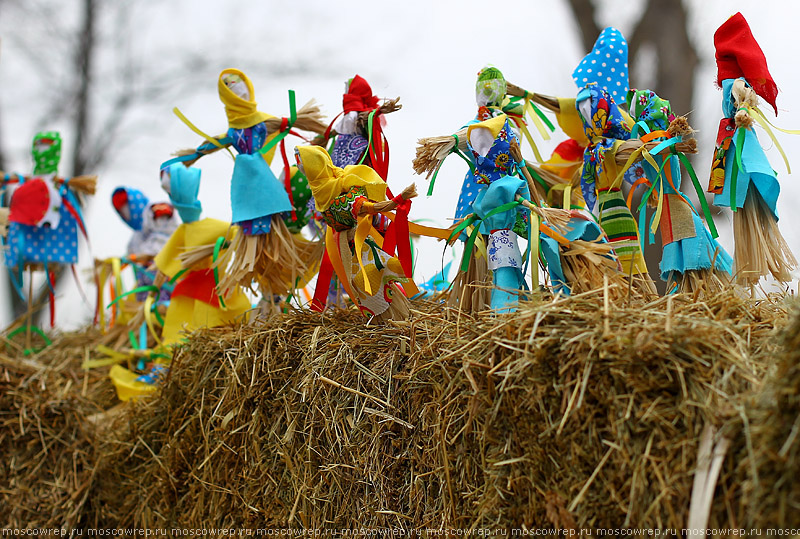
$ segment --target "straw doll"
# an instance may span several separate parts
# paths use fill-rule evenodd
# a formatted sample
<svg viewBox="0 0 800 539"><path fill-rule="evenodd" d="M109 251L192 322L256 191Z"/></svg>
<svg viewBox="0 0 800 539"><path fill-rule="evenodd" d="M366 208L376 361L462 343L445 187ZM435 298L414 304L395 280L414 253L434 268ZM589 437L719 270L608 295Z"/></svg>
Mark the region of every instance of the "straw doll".
<svg viewBox="0 0 800 539"><path fill-rule="evenodd" d="M775 140L761 111L757 108L759 96L766 100L778 114L775 102L778 90L771 76L763 53L741 13L737 13L720 26L714 37L718 70L717 83L722 89L722 107L724 117L721 121L717 137L717 143L708 191L715 194L714 205L728 207L734 211L735 268L738 280L745 285L755 286L762 276L771 275L778 281L787 282L791 280L791 272L798 264L778 227L777 202L780 191L776 173L769 163L752 126L755 121L759 122Z"/></svg>
<svg viewBox="0 0 800 539"><path fill-rule="evenodd" d="M409 304L406 298L417 294L418 290L412 280L406 276L399 260L382 250L384 238L372 227L374 214L391 211L404 202L417 195L413 184L391 200L386 199L386 184L373 168L362 165L352 165L342 169L334 166L328 153L318 146L296 147L297 163L307 178L315 200L316 209L321 212L326 223L326 252L339 279L350 297L365 315L379 322L406 319L409 315Z"/></svg>
<svg viewBox="0 0 800 539"><path fill-rule="evenodd" d="M155 285L160 288L167 280L174 282L174 287L164 321L161 338L163 345L167 346L180 342L184 331L189 332L202 327L213 327L246 319L245 314L252 306L239 286L224 294L218 294L217 283L221 270L212 267L213 259L225 245L218 238L229 238L230 234L239 232L228 223L210 218L199 219L203 208L197 198L201 173L199 169L176 163L161 171L162 182L183 223L179 226L155 258L154 263L159 272ZM211 256L198 256L202 251L194 248L215 243L215 253Z"/></svg>
<svg viewBox="0 0 800 539"><path fill-rule="evenodd" d="M232 222L240 227L241 233L234 236L229 250L219 264L227 266L227 274L220 284L222 293L233 290L239 285L249 287L254 280L266 298L292 290L301 278L309 272L313 265L314 245L288 230L284 219L296 220L296 210L291 200L293 174L289 171L284 176L290 180L290 185L281 184L267 165L279 143L284 154L283 139L293 127L321 133L325 130L318 108L310 103L295 113L292 101L292 118L276 118L257 110L252 82L244 73L235 69L224 69L218 79L218 90L228 118L229 129L224 137L207 137L208 142L193 151L182 151L177 159L165 163L162 167L180 160L189 166L203 155L231 146L237 151L231 183ZM285 170L289 168L288 161L284 158Z"/></svg>
<svg viewBox="0 0 800 539"><path fill-rule="evenodd" d="M383 129L386 121L386 115L400 109L399 98L383 100L382 104L379 98L373 94L369 84L361 75L356 75L345 83L345 91L342 102L343 109L337 123L335 118L321 139L314 141L321 144L325 143L330 139L334 140L330 153L334 166L341 168L349 165L364 164L372 167L386 181L388 176L389 148Z"/></svg>
<svg viewBox="0 0 800 539"><path fill-rule="evenodd" d="M167 202L150 203L146 196L139 190L128 187L119 187L111 194L112 205L122 220L132 229L133 233L128 243L125 256L108 258L103 260L95 260L95 270L97 275L98 295L97 320L102 328L106 328L105 310L107 302L103 292L108 281L111 304L110 331L106 332L104 342L112 342L116 340L115 348L121 346L123 342L128 340L128 325L148 296L147 290L154 284L156 269L152 265L153 259L167 242L178 225L173 206ZM124 292L123 287L122 271L130 265L136 280L136 296ZM164 309L169 300L171 287L162 287L154 308ZM136 344L145 349L148 339L146 326L141 326L139 334L141 342Z"/></svg>
<svg viewBox="0 0 800 539"><path fill-rule="evenodd" d="M112 205L119 216L133 231L126 248L127 254L126 258L133 266L138 286L152 285L154 275L149 268L153 259L161 250L178 226L174 208L170 203L164 202L151 203L141 191L128 187L118 187L112 194ZM165 290L160 299L166 301L169 296ZM137 295L139 301L143 300L143 296Z"/></svg>
<svg viewBox="0 0 800 539"><path fill-rule="evenodd" d="M358 74L346 82L342 102L342 111L330 124L324 135L315 139L314 144L323 145L333 138L329 150L333 165L340 168L358 164L370 166L386 181L388 177L389 157L389 146L383 130L387 115L400 109L399 98L381 100L373 94L369 83ZM410 200L399 205L396 212L395 225L380 213L373 216L373 225L376 231L388 240L384 247L391 256L396 250L407 277L411 277L412 269L411 247L409 241L396 241L408 236L408 215L410 208ZM341 304L342 290L336 279L330 260L326 254L321 261L316 290L311 306L312 310L321 311L326 305ZM324 236L325 221L317 211L319 233ZM392 194L387 185L387 197L392 198Z"/></svg>
<svg viewBox="0 0 800 539"><path fill-rule="evenodd" d="M650 237L651 244L656 227L661 228L663 251L660 267L662 279L667 282L667 292L691 292L705 290L707 294L719 293L730 280L732 265L732 259L718 243L704 225L690 200L680 190L681 182L680 161L689 162L676 151L665 156L659 155L654 156L654 163L658 168L645 159L641 165L650 186L649 191L658 197L654 218L660 218L646 232L644 204L649 197L645 196L639 209L640 237ZM672 112L669 101L662 99L650 90L631 90L628 95L631 115L636 121L632 133L652 141L670 145L681 140L683 135L692 133L685 118L676 118ZM698 194L702 205L707 210L704 196L697 183ZM713 221L709 212L705 210L706 218L713 228Z"/></svg>
<svg viewBox="0 0 800 539"><path fill-rule="evenodd" d="M86 229L77 194L95 194L96 176L59 177L57 173L61 155L62 140L58 132L40 132L33 138L32 153L35 165L33 175L29 176L13 175L3 175L3 184L8 185L17 184L9 204L5 260L8 267L17 269L12 274L12 281L21 297L25 297L22 288L23 270L27 268L30 275L28 302L27 327L31 330L32 273L36 270L44 270L50 291L50 312L51 326L54 322L54 311L55 265L75 265L78 261L78 230L86 237Z"/></svg>
<svg viewBox="0 0 800 539"><path fill-rule="evenodd" d="M465 217L472 215L474 230L468 234L462 261L461 270L454 280L454 286L448 302L452 305L461 305L469 310L481 310L488 306L500 312L510 312L515 308L520 290L528 288L524 277L525 264L517 242L518 235L527 239L529 220L524 209L517 201L517 196L529 202L530 194L527 183L515 176L519 162L512 158L510 148L512 142L518 143L518 139L505 115L500 115L484 121L472 124L467 128L466 138L468 151L475 163L465 183L475 186L475 196L469 205L469 212ZM476 288L475 284L485 282L487 270L491 272L493 286L487 306L485 293ZM479 233L486 245L484 257L479 243L477 254L472 250Z"/></svg>

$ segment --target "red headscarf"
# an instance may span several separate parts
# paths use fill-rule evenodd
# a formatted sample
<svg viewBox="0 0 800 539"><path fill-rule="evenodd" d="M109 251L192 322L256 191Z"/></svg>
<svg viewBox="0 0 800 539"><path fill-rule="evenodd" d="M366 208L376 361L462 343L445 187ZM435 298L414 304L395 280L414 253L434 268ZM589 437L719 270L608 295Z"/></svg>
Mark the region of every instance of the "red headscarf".
<svg viewBox="0 0 800 539"><path fill-rule="evenodd" d="M379 101L378 97L373 95L369 83L363 78L356 74L348 86L348 92L343 95L343 108L345 113L356 112L371 111L378 107Z"/></svg>
<svg viewBox="0 0 800 539"><path fill-rule="evenodd" d="M771 105L777 116L777 108L775 102L778 92L776 85L770 74L764 54L754 37L747 22L741 13L736 13L718 28L714 36L714 42L716 50L716 60L718 69L717 84L721 86L723 80L744 77L756 93Z"/></svg>

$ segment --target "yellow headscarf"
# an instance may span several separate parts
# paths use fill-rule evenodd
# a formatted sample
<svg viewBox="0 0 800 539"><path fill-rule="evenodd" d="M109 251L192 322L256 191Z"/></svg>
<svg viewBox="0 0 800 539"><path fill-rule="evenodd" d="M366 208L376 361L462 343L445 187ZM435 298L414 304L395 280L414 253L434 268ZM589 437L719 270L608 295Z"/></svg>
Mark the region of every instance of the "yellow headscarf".
<svg viewBox="0 0 800 539"><path fill-rule="evenodd" d="M355 186L365 187L367 198L375 202L386 201L386 183L372 168L365 165L351 165L342 169L333 165L330 155L322 148L318 146L302 146L297 149L310 188L314 197L317 211L323 212L327 210L335 198Z"/></svg>
<svg viewBox="0 0 800 539"><path fill-rule="evenodd" d="M254 91L253 86L249 78L242 72L236 69L228 68L221 72L218 79L218 88L219 96L225 107L226 114L228 119L229 127L236 129L242 129L251 127L273 116L257 110L257 104L254 98ZM228 87L223 80L224 75L231 74L238 75L248 88L250 100L245 100L240 97Z"/></svg>

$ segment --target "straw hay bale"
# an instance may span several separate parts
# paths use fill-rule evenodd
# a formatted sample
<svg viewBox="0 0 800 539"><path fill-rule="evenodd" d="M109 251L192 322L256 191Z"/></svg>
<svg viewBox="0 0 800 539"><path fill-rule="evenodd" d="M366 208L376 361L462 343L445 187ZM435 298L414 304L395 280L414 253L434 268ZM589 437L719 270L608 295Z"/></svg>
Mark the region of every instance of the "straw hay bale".
<svg viewBox="0 0 800 539"><path fill-rule="evenodd" d="M93 342L100 337L95 330L65 335L55 340L54 345L30 358L14 357L12 347L6 347L0 362L0 481L0 523L7 527L78 527L83 520L97 458L94 444L94 430L85 417L112 407L116 398L104 372L87 372L80 369L88 342Z"/></svg>
<svg viewBox="0 0 800 539"><path fill-rule="evenodd" d="M510 316L464 315L431 303L418 303L412 321L371 329L356 312L278 314L260 326L209 329L195 333L186 345L177 349L166 385L157 397L134 403L93 439L77 417L97 408L97 403L77 400L72 404L76 421L41 413L44 439L68 447L87 444L72 480L72 453L51 451L44 465L31 472L37 462L15 463L40 493L35 498L18 479L2 496L0 503L17 503L8 525L55 522L69 513L79 526L390 527L685 527L700 434L707 423L735 436L741 408L766 390L760 381L796 359L795 343L774 337L786 320L786 302L742 300L731 291L699 303L684 295L645 303L613 301L606 312L601 290L566 299L538 298ZM762 491L746 487L748 464L732 457L727 460L708 525L718 527L744 523L746 508L792 507L798 488L785 480L773 496L764 490L797 471L796 444L779 460L765 442L758 466ZM21 460L42 457L36 428L9 439L24 403L34 400L26 373L10 382L16 401L0 395L0 450L19 442L30 447ZM775 444L784 445L792 425L788 419L773 428ZM791 399L796 421L797 386L776 403ZM58 398L52 393L38 397L45 408ZM730 453L743 454L737 437ZM748 426L755 438L756 414ZM800 328L800 314L791 323Z"/></svg>
<svg viewBox="0 0 800 539"><path fill-rule="evenodd" d="M298 313L277 318L261 328L219 329L200 332L176 355L173 372L160 398L146 403L130 419L131 436L105 445L119 447L100 475L114 485L136 482L130 489L100 489L96 506L121 508L110 517L152 525L168 523L246 526L283 525L314 527L337 526L516 527L522 525L680 527L685 524L699 434L705 422L721 425L732 416L737 397L753 389L778 345L771 335L785 315L780 305L742 301L730 293L699 304L682 297L641 305L612 307L605 330L602 298L597 293L571 299L525 305L516 315L464 317L429 304L411 323L376 329L364 328L359 318Z"/></svg>

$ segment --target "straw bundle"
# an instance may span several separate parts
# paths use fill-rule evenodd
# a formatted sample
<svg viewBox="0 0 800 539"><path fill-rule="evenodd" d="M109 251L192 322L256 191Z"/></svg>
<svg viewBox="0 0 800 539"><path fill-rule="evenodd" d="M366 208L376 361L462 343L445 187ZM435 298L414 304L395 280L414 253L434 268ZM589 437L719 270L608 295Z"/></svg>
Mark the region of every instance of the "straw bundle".
<svg viewBox="0 0 800 539"><path fill-rule="evenodd" d="M6 236L7 232L10 211L9 208L0 208L0 236Z"/></svg>
<svg viewBox="0 0 800 539"><path fill-rule="evenodd" d="M467 150L467 128L460 130L453 135L422 138L418 140L415 159L413 160L412 165L416 174L426 174L426 179L429 179L433 173L453 150L456 145L456 140L458 140L458 148L461 152Z"/></svg>
<svg viewBox="0 0 800 539"><path fill-rule="evenodd" d="M294 129L322 134L326 131L328 124L324 121L324 117L317 103L312 99L302 106L297 112L296 122L292 125ZM273 117L264 121L270 133L278 131L282 127L283 118L277 117Z"/></svg>
<svg viewBox="0 0 800 539"><path fill-rule="evenodd" d="M544 107L553 112L560 113L560 107L558 98L546 95L529 92L518 86L507 81L507 94L511 96L520 97L529 97L534 102Z"/></svg>
<svg viewBox="0 0 800 539"><path fill-rule="evenodd" d="M70 189L79 193L89 195L94 195L96 191L97 177L96 175L80 175L69 178L65 180Z"/></svg>

